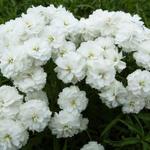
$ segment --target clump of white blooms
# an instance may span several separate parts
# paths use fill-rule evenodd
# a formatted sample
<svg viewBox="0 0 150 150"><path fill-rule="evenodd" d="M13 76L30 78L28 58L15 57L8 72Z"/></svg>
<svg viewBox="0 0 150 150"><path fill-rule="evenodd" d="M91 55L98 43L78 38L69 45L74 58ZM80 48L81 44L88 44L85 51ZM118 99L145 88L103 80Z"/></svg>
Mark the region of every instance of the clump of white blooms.
<svg viewBox="0 0 150 150"><path fill-rule="evenodd" d="M89 122L87 118L83 118L81 112L86 109L88 103L88 99L86 98L86 94L84 91L80 91L80 89L76 86L71 86L63 89L63 91L59 94L58 103L59 107L62 109L59 113L55 113L49 125L50 129L51 129L53 134L57 136L57 138L62 138L71 137L78 133L83 131L87 129L88 122Z"/></svg>
<svg viewBox="0 0 150 150"><path fill-rule="evenodd" d="M40 132L43 131L50 121L52 112L49 109L48 104L48 100L46 94L42 91L37 91L33 93L27 93L26 97L25 97L19 93L17 89L14 87L5 85L0 87L0 134L0 149L3 150L15 150L19 149L27 143L28 137L28 130ZM27 102L23 103L23 99L25 99Z"/></svg>
<svg viewBox="0 0 150 150"><path fill-rule="evenodd" d="M5 23L5 24L0 26L0 61L1 59L0 67L2 74L6 77L12 79L16 87L18 87L20 91L27 93L36 90L41 90L46 83L46 74L41 67L50 59L52 54L54 54L58 57L62 55L66 51L75 50L75 44L72 42L67 42L66 38L69 33L72 26L78 23L78 20L69 12L65 8L61 7L55 8L52 4L48 7L41 7L43 6L29 8L26 14L24 14L20 17ZM78 79L83 78L83 75L78 75L75 69L78 67L73 68L75 72L75 77ZM81 61L80 55L77 61ZM56 53L61 53L57 55Z"/></svg>
<svg viewBox="0 0 150 150"><path fill-rule="evenodd" d="M98 144L98 143L94 141L90 141L89 143L84 145L80 150L104 150L104 147L100 144Z"/></svg>
<svg viewBox="0 0 150 150"><path fill-rule="evenodd" d="M75 84L82 81L89 85L90 87L95 89L99 94L101 101L110 108L121 106L123 113L139 113L144 107L150 110L150 48L150 30L146 28L138 15L133 16L127 13L121 11L115 12L104 11L100 9L95 11L87 18L76 19L71 13L61 6L57 8L52 5L48 7L41 6L29 8L26 14L22 14L21 17L9 21L4 24L0 25L0 70L3 76L11 80L14 87L6 86L0 87L0 119L7 120L8 124L4 126L2 121L0 121L1 130L0 140L0 149L7 150L17 149L26 143L27 138L26 134L27 130L41 132L48 124L53 133L59 138L64 137L71 137L87 128L88 119L82 117L81 112L86 109L88 102L85 92L80 90ZM43 66L52 60L55 64L55 71L59 80L65 83L73 84L75 85L64 89L59 95L58 104L62 110L54 115L51 120L51 112L49 109L49 100L46 94L43 90L47 82L47 71ZM132 55L135 60L136 69L127 76L127 87L125 76L123 80L121 72L127 67L126 60L126 55ZM81 149L91 149L87 147L93 145L93 149L102 150L101 146L96 143L91 142L88 146ZM9 131L9 124L12 124L12 130ZM23 127L26 128L25 132Z"/></svg>

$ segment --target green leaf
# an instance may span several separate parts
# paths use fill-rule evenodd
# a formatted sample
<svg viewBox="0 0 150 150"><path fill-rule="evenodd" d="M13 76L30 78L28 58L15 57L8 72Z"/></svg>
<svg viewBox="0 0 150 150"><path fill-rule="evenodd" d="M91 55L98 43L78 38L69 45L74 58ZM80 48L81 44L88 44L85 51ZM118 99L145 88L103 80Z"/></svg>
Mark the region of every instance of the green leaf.
<svg viewBox="0 0 150 150"><path fill-rule="evenodd" d="M122 115L121 114L119 115L113 120L109 123L101 134L101 137L105 135L107 133L108 133L109 130L118 122Z"/></svg>
<svg viewBox="0 0 150 150"><path fill-rule="evenodd" d="M144 141L148 142L149 144L150 142L150 135L148 135L144 137Z"/></svg>
<svg viewBox="0 0 150 150"><path fill-rule="evenodd" d="M150 150L150 144L146 143L147 142L142 142L143 149L141 150Z"/></svg>
<svg viewBox="0 0 150 150"><path fill-rule="evenodd" d="M138 116L139 118L145 121L150 121L150 113L139 113Z"/></svg>
<svg viewBox="0 0 150 150"><path fill-rule="evenodd" d="M140 121L137 116L138 115L134 115L134 117L137 122L142 135L144 136L144 129Z"/></svg>
<svg viewBox="0 0 150 150"><path fill-rule="evenodd" d="M121 147L129 145L137 144L141 142L140 141L138 138L130 137L129 138L125 138L122 140L118 141L104 140L104 142L111 145L115 147Z"/></svg>
<svg viewBox="0 0 150 150"><path fill-rule="evenodd" d="M60 146L57 138L54 136L53 139L53 150L60 150Z"/></svg>
<svg viewBox="0 0 150 150"><path fill-rule="evenodd" d="M67 140L66 138L64 145L63 150L67 150Z"/></svg>
<svg viewBox="0 0 150 150"><path fill-rule="evenodd" d="M137 126L127 122L128 121L118 120L129 128L129 130L134 131L132 132L139 134L137 135L143 136L142 132L138 129L140 128L137 128Z"/></svg>

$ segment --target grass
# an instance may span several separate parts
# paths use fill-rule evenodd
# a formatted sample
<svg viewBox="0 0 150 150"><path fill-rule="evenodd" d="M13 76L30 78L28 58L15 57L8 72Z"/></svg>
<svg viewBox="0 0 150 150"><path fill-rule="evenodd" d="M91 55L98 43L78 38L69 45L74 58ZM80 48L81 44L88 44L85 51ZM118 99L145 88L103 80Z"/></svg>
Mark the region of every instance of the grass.
<svg viewBox="0 0 150 150"><path fill-rule="evenodd" d="M9 20L18 16L20 16L21 13L26 11L27 9L33 5L35 6L39 5L48 6L49 4L53 4L57 6L59 5L63 5L64 6L72 12L75 16L79 18L82 17L86 17L94 10L100 8L110 10L121 10L134 14L139 14L143 19L146 25L146 26L150 26L150 12L149 14L150 6L150 1L148 0L0 0L0 23L4 23L4 22Z"/></svg>
<svg viewBox="0 0 150 150"><path fill-rule="evenodd" d="M137 115L123 115L119 108L111 110L101 103L99 99L95 90L93 90L88 86L83 83L79 84L80 89L84 89L87 93L90 100L89 105L87 109L84 113L84 116L88 117L90 121L89 127L88 131L84 132L66 140L64 139L56 139L51 133L48 129L41 133L30 134L30 139L28 143L22 150L78 150L86 143L90 140L96 140L101 143L106 147L106 150L150 150L150 113L145 110ZM146 26L150 28L150 0L0 0L0 24L20 16L22 12L26 12L27 8L31 7L33 5L35 6L40 5L47 6L50 4L54 4L55 6L62 5L72 12L77 18L86 17L93 11L100 8L110 10L120 10L134 14L139 14L142 18ZM61 82L56 79L56 75L53 71L53 64L50 71L50 68L48 73L52 74L48 80L49 84L45 88L46 91L51 91L48 96L53 106L51 109L53 110L57 109L56 102L58 94L64 86ZM1 85L7 82L6 78L1 77L0 85ZM47 71L47 67L49 66L44 66Z"/></svg>

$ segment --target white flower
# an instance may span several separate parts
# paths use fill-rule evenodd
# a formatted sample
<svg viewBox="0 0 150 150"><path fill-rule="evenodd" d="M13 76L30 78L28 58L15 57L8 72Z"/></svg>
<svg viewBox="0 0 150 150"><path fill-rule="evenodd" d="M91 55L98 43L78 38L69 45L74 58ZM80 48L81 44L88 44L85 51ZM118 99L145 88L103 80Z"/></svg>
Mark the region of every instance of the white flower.
<svg viewBox="0 0 150 150"><path fill-rule="evenodd" d="M35 35L40 33L43 29L45 25L45 21L43 17L34 13L30 13L26 14L22 14L22 22L24 26L26 32L30 35L35 34Z"/></svg>
<svg viewBox="0 0 150 150"><path fill-rule="evenodd" d="M123 113L138 113L143 109L145 105L145 101L143 97L138 96L131 94L133 93L128 92L128 94L125 101L123 101L122 106L123 104L122 109Z"/></svg>
<svg viewBox="0 0 150 150"><path fill-rule="evenodd" d="M70 52L68 53L62 57L59 57L55 62L57 66L55 69L55 72L57 72L57 77L63 81L65 83L69 83L71 82L75 84L76 83L79 81L81 81L85 76L85 72L86 66L84 58L79 55L78 53L74 52Z"/></svg>
<svg viewBox="0 0 150 150"><path fill-rule="evenodd" d="M114 12L103 11L100 9L101 10L97 10L91 15L90 16L91 21L93 21L93 19L96 23L96 25L99 26L101 33L104 36L111 36L115 35L116 31L117 31L118 17L115 17ZM95 27L97 28L99 27Z"/></svg>
<svg viewBox="0 0 150 150"><path fill-rule="evenodd" d="M32 131L36 131L39 132L43 131L46 126L47 126L49 121L50 121L51 115L52 114L50 110L49 109L49 108L45 102L37 99L38 100L32 99L34 100L30 100L21 105L20 108L19 117L18 117L22 123L23 123L25 127Z"/></svg>
<svg viewBox="0 0 150 150"><path fill-rule="evenodd" d="M74 26L74 28L71 33L71 37L73 38L73 41L78 42L76 43L84 41L93 40L97 37L100 36L100 29L99 31L100 27L99 29L95 28L96 24L95 26L94 22L90 22L92 21L84 18L81 18L79 22L78 21L78 26Z"/></svg>
<svg viewBox="0 0 150 150"><path fill-rule="evenodd" d="M26 52L24 51L24 47L11 47L13 48L6 50L8 51L3 52L1 59L0 67L2 74L8 78L13 77L14 77L20 73L24 72L25 71L30 68L32 64L32 60L28 57L27 56Z"/></svg>
<svg viewBox="0 0 150 150"><path fill-rule="evenodd" d="M98 37L95 41L97 44L98 45L102 48L104 52L107 50L111 49L115 49L116 48L114 39L113 38L108 36L109 37Z"/></svg>
<svg viewBox="0 0 150 150"><path fill-rule="evenodd" d="M111 62L117 71L120 72L124 69L126 68L126 63L120 60L123 58L121 51L120 54L117 49L109 49L107 50L106 50L104 54L103 53L104 58L110 60L108 61L112 61Z"/></svg>
<svg viewBox="0 0 150 150"><path fill-rule="evenodd" d="M69 86L71 87L64 88L62 92L59 94L58 103L60 107L60 108L65 110L66 109L70 111L76 110L80 112L84 110L85 110L85 107L86 109L88 103L88 99L86 97L86 93L84 91L80 91L80 89L76 86Z"/></svg>
<svg viewBox="0 0 150 150"><path fill-rule="evenodd" d="M0 87L0 118L9 118L16 119L16 115L18 114L20 105L22 104L23 100L23 96L19 94L16 88L15 87L7 86L3 85L5 86Z"/></svg>
<svg viewBox="0 0 150 150"><path fill-rule="evenodd" d="M63 110L58 113L55 113L54 117L52 118L49 126L52 131L52 135L53 134L57 136L57 138L62 138L71 137L80 132L84 130L86 130L88 122L89 121L85 118L82 118L82 116L79 112L75 111L70 112L70 111Z"/></svg>
<svg viewBox="0 0 150 150"><path fill-rule="evenodd" d="M25 48L29 56L37 60L38 61L44 62L43 63L43 64L50 59L51 55L51 48L47 42L42 39L38 38L33 38L25 42Z"/></svg>
<svg viewBox="0 0 150 150"><path fill-rule="evenodd" d="M51 5L47 7L44 7L40 5L40 6L35 7L33 6L27 10L27 14L32 14L30 15L35 14L38 16L40 16L40 19L42 17L46 25L49 25L57 10L54 6L55 5Z"/></svg>
<svg viewBox="0 0 150 150"><path fill-rule="evenodd" d="M99 90L104 87L107 86L108 86L114 81L115 75L115 70L113 66L109 61L102 59L98 60L92 61L88 64L88 69L87 74L86 83L90 85L91 87L96 89Z"/></svg>
<svg viewBox="0 0 150 150"><path fill-rule="evenodd" d="M47 76L43 69L43 68L38 67L36 68L32 68L26 72L22 74L20 74L12 80L14 80L14 85L19 88L19 90L26 93L31 92L35 90L40 90L45 86L46 82L46 76Z"/></svg>
<svg viewBox="0 0 150 150"><path fill-rule="evenodd" d="M128 52L137 51L137 48L140 44L144 38L143 35L143 28L136 24L132 22L128 23L129 22L125 23L121 25L120 24L120 28L116 36L116 40L115 38L116 44L117 44L124 49L123 50L123 51Z"/></svg>
<svg viewBox="0 0 150 150"><path fill-rule="evenodd" d="M25 99L25 101L33 100L36 99L34 100L39 99L47 103L48 105L49 101L48 103L48 98L46 92L39 90L41 91L36 91L27 93Z"/></svg>
<svg viewBox="0 0 150 150"><path fill-rule="evenodd" d="M121 61L121 60L123 57L121 52L118 52L118 50L114 43L114 40L112 38L108 37L102 37L98 38L94 41L82 42L80 46L77 50L87 61L88 64L90 60L104 59L108 59L114 66L120 73L126 66L125 62Z"/></svg>
<svg viewBox="0 0 150 150"><path fill-rule="evenodd" d="M3 150L17 150L19 149L27 143L28 137L28 133L25 129L21 124L20 122L11 120L12 119L3 119L5 120L0 120L0 149Z"/></svg>
<svg viewBox="0 0 150 150"><path fill-rule="evenodd" d="M54 60L55 61L58 57L62 57L69 52L77 50L76 49L75 44L72 42L68 41L64 41L61 46L55 49L53 49L52 53L52 57Z"/></svg>
<svg viewBox="0 0 150 150"><path fill-rule="evenodd" d="M150 44L150 40L145 40L147 41L143 41L140 45L139 43L138 51L133 54L134 57L136 61L137 65L141 66L147 69L148 70L150 70L150 48L149 50Z"/></svg>
<svg viewBox="0 0 150 150"><path fill-rule="evenodd" d="M3 40L5 41L3 41L5 46L8 47L15 46L13 47L23 44L23 42L29 38L29 34L27 34L25 30L24 25L22 22L22 18L16 18L15 20L11 21L12 23L11 22L11 27L13 27L13 28L12 30L9 26L9 29L6 25L5 27L8 29L5 31L5 35L3 35Z"/></svg>
<svg viewBox="0 0 150 150"><path fill-rule="evenodd" d="M124 102L126 100L127 92L125 88L122 84L122 83L116 80L111 84L111 85L107 87L107 86L103 89L102 89L100 94L99 95L103 103L104 103L110 108L114 108L120 105L120 101L121 103Z"/></svg>
<svg viewBox="0 0 150 150"><path fill-rule="evenodd" d="M94 60L100 58L104 57L103 56L102 54L103 50L100 46L101 45L96 44L98 43L94 41L87 41L89 42L85 42L81 43L81 46L77 49L78 53L82 55L87 61L90 60Z"/></svg>
<svg viewBox="0 0 150 150"><path fill-rule="evenodd" d="M104 147L100 144L98 144L98 143L94 141L90 141L89 143L84 145L80 150L104 150Z"/></svg>
<svg viewBox="0 0 150 150"><path fill-rule="evenodd" d="M64 28L67 32L67 30L71 30L73 25L77 25L78 21L73 15L73 14L68 11L66 11L66 9L60 6L59 8L58 6L56 13L55 13L51 22L52 25L56 26L56 28Z"/></svg>
<svg viewBox="0 0 150 150"><path fill-rule="evenodd" d="M101 47L101 50L100 48L98 49L102 51L101 53L101 57L103 57L103 58L108 60L114 65L115 69L119 72L121 72L126 66L125 62L121 61L122 57L123 59L122 52L119 52L118 48L115 46L114 39L110 37L100 37L95 40L97 47Z"/></svg>
<svg viewBox="0 0 150 150"><path fill-rule="evenodd" d="M43 40L47 41L51 47L55 48L59 48L63 43L65 40L65 34L66 34L64 30L64 29L61 28L58 30L59 29L54 26L46 26L40 36L41 36Z"/></svg>
<svg viewBox="0 0 150 150"><path fill-rule="evenodd" d="M149 94L150 96L150 72L149 72L145 70L143 71L138 69L138 70L135 71L129 75L128 76L127 78L128 82L128 87L127 85L128 90L132 92L134 95L138 95L144 97L148 96Z"/></svg>

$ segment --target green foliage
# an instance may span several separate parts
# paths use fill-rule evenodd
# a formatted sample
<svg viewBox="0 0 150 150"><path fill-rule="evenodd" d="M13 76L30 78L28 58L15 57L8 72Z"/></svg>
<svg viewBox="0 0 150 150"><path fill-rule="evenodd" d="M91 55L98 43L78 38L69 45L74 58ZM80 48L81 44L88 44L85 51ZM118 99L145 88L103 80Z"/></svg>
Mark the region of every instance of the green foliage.
<svg viewBox="0 0 150 150"><path fill-rule="evenodd" d="M139 14L143 19L146 25L146 26L150 26L150 15L149 11L150 5L150 1L148 0L0 0L0 23L4 23L6 21L16 17L16 16L20 16L21 13L26 11L27 9L33 5L35 6L40 5L47 6L50 4L54 4L55 6L62 5L66 7L69 10L75 15L79 18L85 16L83 17L87 17L93 10L100 8L110 10L121 10L134 14Z"/></svg>
<svg viewBox="0 0 150 150"><path fill-rule="evenodd" d="M92 89L87 85L85 85L83 80L83 83L79 83L79 87L87 92L87 96L90 100L87 110L84 112L84 116L89 118L90 121L88 131L82 133L78 135L71 138L66 139L56 139L56 137L51 135L50 130L46 129L41 133L35 133L37 134L30 133L30 139L28 143L22 150L78 150L86 143L90 140L95 140L103 144L107 150L150 150L150 114L148 111L144 110L137 115L122 115L120 108L111 110L101 103L98 96L96 91ZM129 13L134 14L139 14L144 21L146 26L150 28L150 0L0 0L0 23L4 23L9 20L18 17L30 7L33 5L35 6L40 5L47 6L50 4L54 4L55 6L62 5L72 12L77 18L86 17L94 10L100 8L110 10L122 10ZM50 107L52 111L58 111L57 102L58 93L66 86L60 81L56 78L56 74L52 71L55 66L52 62L48 62L48 64L44 66L45 70L48 74L47 84L44 90L47 92L50 103ZM130 67L123 72L117 76L117 79L122 81L126 84L125 78L127 74L137 68L132 58L132 55L129 55L125 60ZM11 82L9 81L0 74L0 85L7 84L11 85Z"/></svg>

